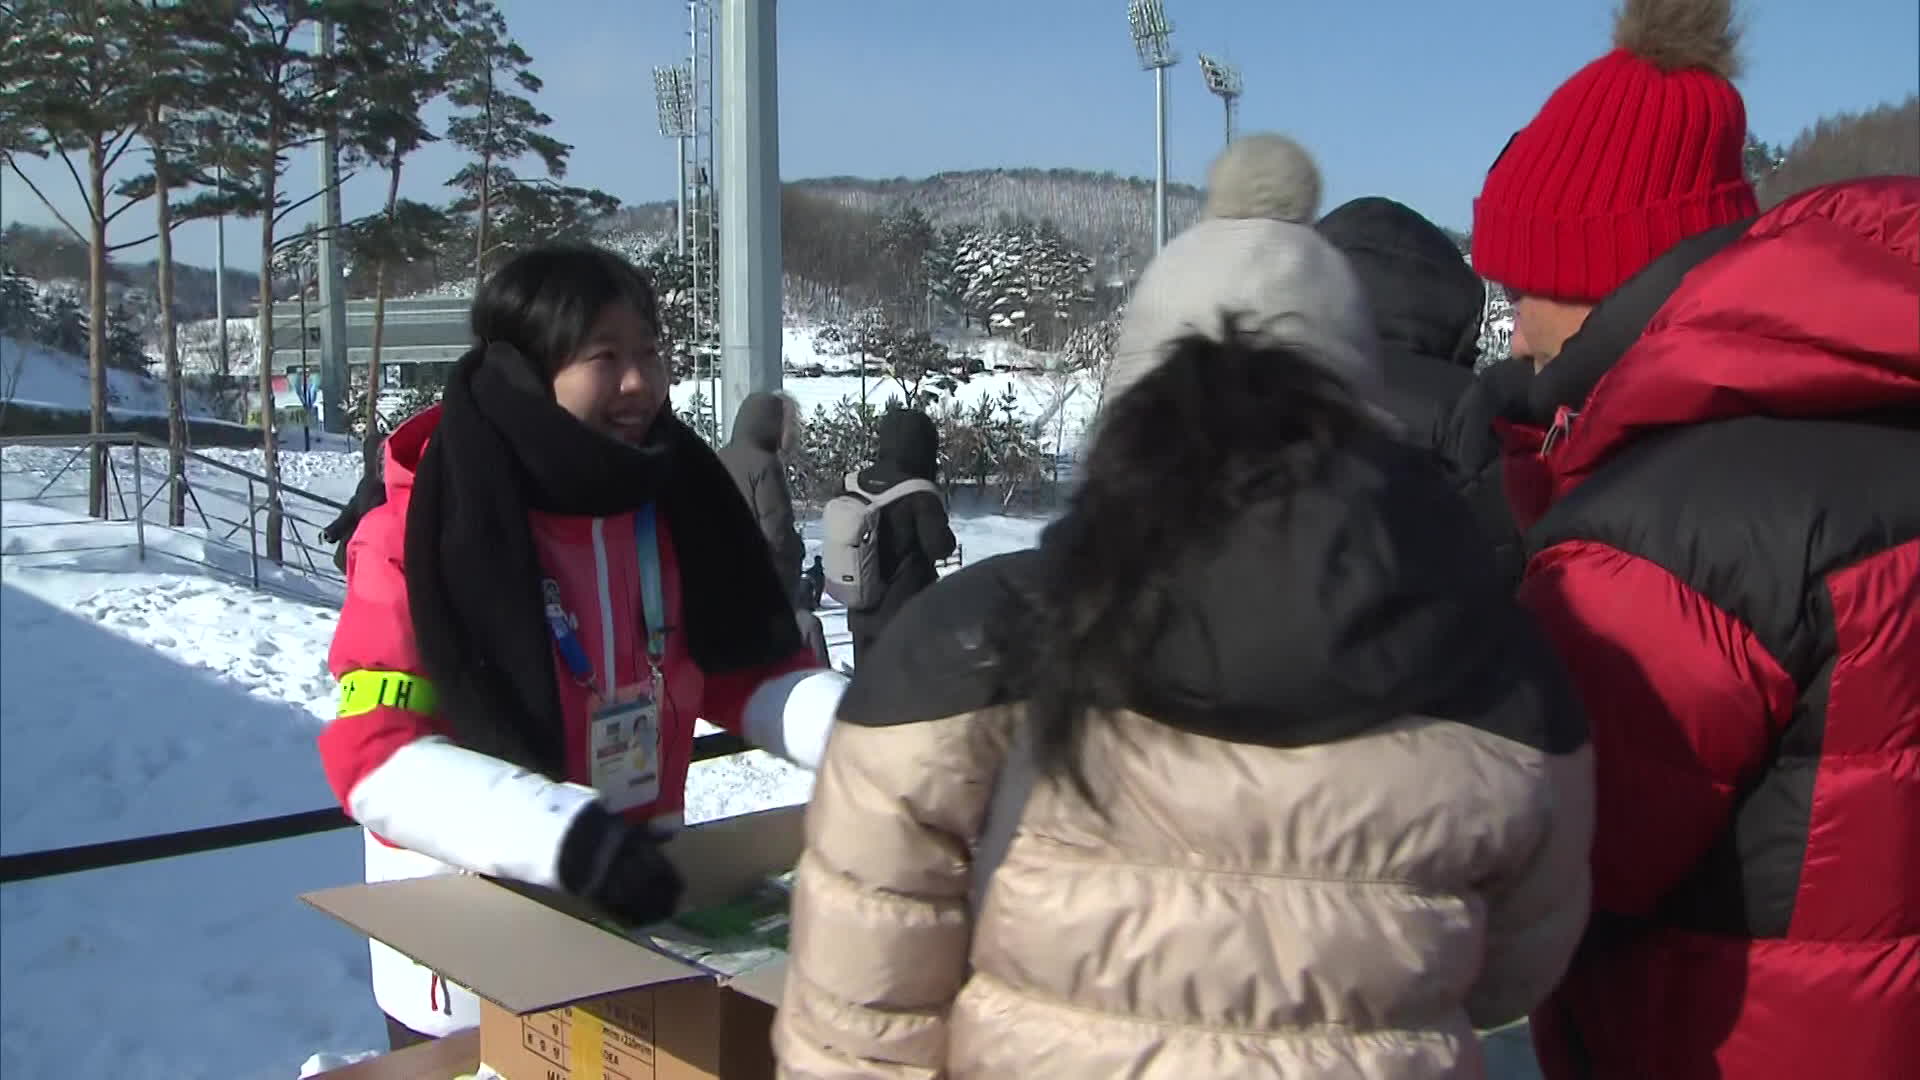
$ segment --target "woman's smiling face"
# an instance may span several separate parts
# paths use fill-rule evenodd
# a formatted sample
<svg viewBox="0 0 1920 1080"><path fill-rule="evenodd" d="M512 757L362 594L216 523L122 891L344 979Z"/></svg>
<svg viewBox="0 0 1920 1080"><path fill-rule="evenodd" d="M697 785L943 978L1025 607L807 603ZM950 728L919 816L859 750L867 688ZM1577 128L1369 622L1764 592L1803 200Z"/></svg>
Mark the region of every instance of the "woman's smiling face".
<svg viewBox="0 0 1920 1080"><path fill-rule="evenodd" d="M589 427L629 445L643 443L668 396L668 370L660 352L658 333L630 304L615 302L603 309L580 347L560 364L552 381L556 402Z"/></svg>

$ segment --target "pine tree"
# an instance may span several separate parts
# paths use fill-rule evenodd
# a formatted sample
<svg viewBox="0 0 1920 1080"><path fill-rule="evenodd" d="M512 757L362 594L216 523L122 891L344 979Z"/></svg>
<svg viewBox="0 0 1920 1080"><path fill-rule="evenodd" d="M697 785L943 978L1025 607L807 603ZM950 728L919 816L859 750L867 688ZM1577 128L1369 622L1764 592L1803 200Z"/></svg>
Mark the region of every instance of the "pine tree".
<svg viewBox="0 0 1920 1080"><path fill-rule="evenodd" d="M543 83L531 70L531 57L509 35L505 19L491 0L460 0L456 20L457 32L447 51L446 65L448 98L458 112L448 124L447 138L478 159L454 175L447 183L465 193L455 209L476 214L474 269L476 280L484 278L490 254L498 244L491 234L495 201L501 189L518 183L509 166L531 153L539 158L555 181L564 177L570 146L544 133L552 118L537 109L525 94L537 94Z"/></svg>
<svg viewBox="0 0 1920 1080"><path fill-rule="evenodd" d="M1781 162L1781 153L1749 131L1743 155L1744 169L1748 182L1756 187L1762 186L1779 166Z"/></svg>
<svg viewBox="0 0 1920 1080"><path fill-rule="evenodd" d="M930 220L918 207L909 207L882 218L877 228L883 280L881 292L896 321L903 325L919 325L928 330L932 329L928 265L929 253L935 248L938 237Z"/></svg>
<svg viewBox="0 0 1920 1080"><path fill-rule="evenodd" d="M51 348L74 355L82 355L89 346L92 324L87 311L71 293L62 291L54 295L47 307L41 341Z"/></svg>
<svg viewBox="0 0 1920 1080"><path fill-rule="evenodd" d="M272 361L273 265L278 223L300 206L328 194L324 189L295 202L286 201L279 181L289 153L321 141L330 126L337 132L343 146L360 146L367 140L354 126L365 121L368 114L344 107L349 98L335 89L379 76L385 57L354 47L368 37L355 31L362 20L391 18L389 6L364 0L256 0L224 12L199 8L196 30L220 48L222 78L213 91L225 108L236 187L243 190L261 221L260 280L257 340L264 471L267 477L266 555L276 563L282 559L283 510L279 488ZM304 41L321 29L324 21L344 30L344 45L330 59L303 47Z"/></svg>
<svg viewBox="0 0 1920 1080"><path fill-rule="evenodd" d="M952 394L971 374L965 359L954 357L945 345L923 330L909 330L895 335L883 357L887 377L900 387L909 407L925 409L939 393Z"/></svg>
<svg viewBox="0 0 1920 1080"><path fill-rule="evenodd" d="M176 527L185 525L186 496L185 457L188 437L175 305L172 233L180 224L222 212L230 202L223 194L209 191L176 207L173 197L175 189L211 183L200 168L207 159L196 131L196 117L181 112L181 103L204 100L216 60L211 42L197 35L195 26L176 5L151 0L140 7L136 51L140 67L129 75L143 83L138 129L148 148L152 172L122 184L119 191L128 195L151 194L155 202L156 274L168 422L169 523Z"/></svg>
<svg viewBox="0 0 1920 1080"><path fill-rule="evenodd" d="M394 6L386 19L365 21L349 29L350 48L383 55L388 61L379 73L356 87L362 116L362 152L387 172L388 185L383 214L356 231L356 254L374 265L374 323L369 357L368 386L379 388L386 302L394 265L427 256L450 224L436 208L409 201L403 214L399 190L404 160L427 142L438 141L425 122L423 109L446 89L448 75L446 63L460 12L455 0L416 0ZM376 429L378 392L368 392L365 419L370 451Z"/></svg>
<svg viewBox="0 0 1920 1080"><path fill-rule="evenodd" d="M958 313L967 318L962 299L964 283L957 264L959 253L969 234L969 230L955 225L941 230L925 256L924 269L930 292L937 303Z"/></svg>
<svg viewBox="0 0 1920 1080"><path fill-rule="evenodd" d="M136 60L137 8L110 0L17 0L2 13L10 36L0 58L0 157L68 230L88 245L89 332L85 344L90 380L90 432L104 433L107 421L107 277L109 225L139 201L136 197L110 207L107 177L135 140L140 113L141 82L125 76ZM87 214L87 231L75 228L19 166L16 155L59 157L74 180ZM88 506L91 517L106 516L107 447L98 443L90 455ZM84 177L74 158L84 161Z"/></svg>
<svg viewBox="0 0 1920 1080"><path fill-rule="evenodd" d="M125 307L116 305L109 314L107 330L108 367L141 375L147 375L149 364L144 340L137 327L137 320Z"/></svg>
<svg viewBox="0 0 1920 1080"><path fill-rule="evenodd" d="M45 333L46 316L33 282L24 276L17 274L9 267L0 272L0 336L12 337L23 343L41 340Z"/></svg>

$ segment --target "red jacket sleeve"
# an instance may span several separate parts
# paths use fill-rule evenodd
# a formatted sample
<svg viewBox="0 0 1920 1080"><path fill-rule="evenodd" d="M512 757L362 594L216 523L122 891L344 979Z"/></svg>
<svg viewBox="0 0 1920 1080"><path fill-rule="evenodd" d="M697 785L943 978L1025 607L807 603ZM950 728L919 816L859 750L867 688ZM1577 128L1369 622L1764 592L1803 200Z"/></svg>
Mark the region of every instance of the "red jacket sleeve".
<svg viewBox="0 0 1920 1080"><path fill-rule="evenodd" d="M347 547L348 590L329 654L328 669L337 680L361 672L399 676L363 689L376 695L355 700L352 690L343 691L341 714L328 724L317 740L324 770L337 797L345 807L355 785L401 747L421 737L440 733L437 714L414 640L402 562L405 506L389 503L375 508L360 523Z"/></svg>
<svg viewBox="0 0 1920 1080"><path fill-rule="evenodd" d="M810 650L804 647L781 661L759 667L711 675L706 678L701 717L709 723L736 735L747 737L746 716L748 703L762 686L782 676L818 669L818 663Z"/></svg>
<svg viewBox="0 0 1920 1080"><path fill-rule="evenodd" d="M1530 529L1545 513L1553 500L1553 475L1540 453L1545 441L1546 430L1496 418L1493 425L1501 440L1501 461L1502 485L1514 520L1522 534Z"/></svg>
<svg viewBox="0 0 1920 1080"><path fill-rule="evenodd" d="M1646 915L1693 868L1724 828L1740 783L1763 765L1773 739L1792 712L1794 684L1748 629L1666 570L1646 560L1600 543L1581 540L1556 544L1532 560L1519 599L1533 612L1567 665L1589 714L1595 759L1596 823L1593 853L1594 909L1619 915Z"/></svg>

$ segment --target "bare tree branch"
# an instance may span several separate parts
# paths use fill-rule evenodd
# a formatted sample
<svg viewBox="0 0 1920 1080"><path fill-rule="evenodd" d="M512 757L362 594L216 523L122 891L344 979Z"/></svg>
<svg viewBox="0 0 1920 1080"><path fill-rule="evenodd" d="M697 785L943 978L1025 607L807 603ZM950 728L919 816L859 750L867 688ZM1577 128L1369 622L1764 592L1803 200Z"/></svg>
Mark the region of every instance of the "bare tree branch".
<svg viewBox="0 0 1920 1080"><path fill-rule="evenodd" d="M126 202L105 216L104 223L109 225L116 219L130 209L144 200L137 198L129 198Z"/></svg>
<svg viewBox="0 0 1920 1080"><path fill-rule="evenodd" d="M87 242L86 236L76 229L28 176L20 169L16 161L9 154L6 163L12 170L29 188L56 219L73 234L75 238L83 243Z"/></svg>
<svg viewBox="0 0 1920 1080"><path fill-rule="evenodd" d="M108 253L116 252L140 246L153 241L159 237L157 232L138 240L111 245L106 249Z"/></svg>
<svg viewBox="0 0 1920 1080"><path fill-rule="evenodd" d="M110 172L121 157L132 144L138 133L138 127L131 127L111 138L119 140L119 145L111 151L105 160L105 171Z"/></svg>
<svg viewBox="0 0 1920 1080"><path fill-rule="evenodd" d="M278 251L302 242L306 242L346 231L350 223L342 223L335 226L314 226L276 240L273 250Z"/></svg>
<svg viewBox="0 0 1920 1080"><path fill-rule="evenodd" d="M81 178L72 162L70 155L63 151L58 153L59 158L66 167L74 181L81 195L83 204L87 206L90 217L98 211L88 194L87 184Z"/></svg>
<svg viewBox="0 0 1920 1080"><path fill-rule="evenodd" d="M321 188L297 202L291 204L280 211L273 218L276 225L290 213L326 194L330 191L338 188L357 174L358 169L340 178L338 182Z"/></svg>

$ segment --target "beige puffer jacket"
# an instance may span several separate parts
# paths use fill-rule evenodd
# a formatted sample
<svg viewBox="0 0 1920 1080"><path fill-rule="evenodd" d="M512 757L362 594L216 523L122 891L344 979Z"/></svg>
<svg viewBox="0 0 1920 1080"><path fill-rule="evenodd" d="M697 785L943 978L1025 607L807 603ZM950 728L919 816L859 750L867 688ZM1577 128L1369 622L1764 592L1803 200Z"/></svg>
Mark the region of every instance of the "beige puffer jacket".
<svg viewBox="0 0 1920 1080"><path fill-rule="evenodd" d="M992 611L1045 574L1045 550L978 563L929 591L904 613L850 689L817 782L797 884L791 970L775 1036L782 1076L794 1080L873 1078L1471 1078L1485 1071L1475 1030L1524 1016L1556 984L1586 922L1592 782L1584 725L1557 665L1498 586L1464 509L1431 477L1382 459L1301 505L1285 540L1251 525L1179 592L1192 603L1156 654L1154 679L1182 688L1183 709L1154 719L1126 709L1091 717L1081 753L1104 819L1065 781L1032 778L1019 728L1025 712L995 677L998 661L981 630ZM1422 702L1449 719L1407 712L1382 718L1365 704ZM1391 610L1398 622L1372 639L1360 631Z"/></svg>

